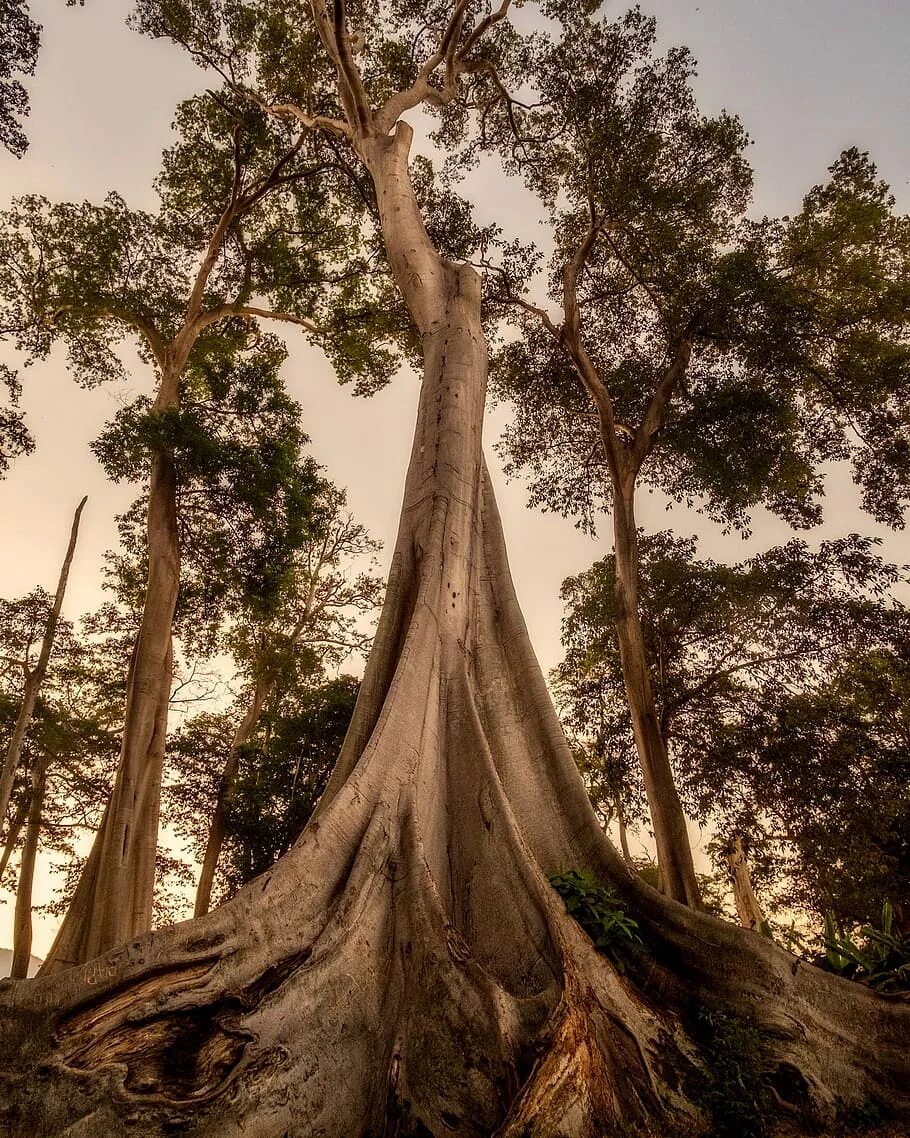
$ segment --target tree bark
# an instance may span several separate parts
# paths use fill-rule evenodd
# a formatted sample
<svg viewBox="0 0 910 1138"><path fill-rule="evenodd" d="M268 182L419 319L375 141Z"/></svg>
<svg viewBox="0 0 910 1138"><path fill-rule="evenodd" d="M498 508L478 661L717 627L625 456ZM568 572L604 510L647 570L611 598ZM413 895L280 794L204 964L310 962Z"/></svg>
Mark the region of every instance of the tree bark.
<svg viewBox="0 0 910 1138"><path fill-rule="evenodd" d="M15 814L12 818L6 834L3 850L0 856L0 878L1 878L16 848L21 832L27 821L28 808L27 803L19 803Z"/></svg>
<svg viewBox="0 0 910 1138"><path fill-rule="evenodd" d="M910 1008L797 962L776 945L662 897L634 878L601 830L550 701L512 586L499 517L480 446L487 350L481 333L479 280L471 269L428 257L405 182L408 134L400 126L394 138L373 140L365 155L377 186L391 262L407 299L422 284L430 293L413 310L423 338L425 367L414 443L386 600L349 733L328 788L297 844L272 869L207 916L159 931L67 972L0 987L0 1045L13 1060L0 1077L0 1121L13 1138L91 1138L129 1132L149 1138L179 1133L195 1138L446 1138L603 1138L707 1133L710 1122L696 1089L707 1063L689 1029L691 1014L705 1008L748 1018L761 1041L760 1067L770 1098L808 1129L876 1096L910 1116L907 1049ZM639 921L646 947L621 975L571 918L547 877L572 868L589 870L614 886Z"/></svg>
<svg viewBox="0 0 910 1138"><path fill-rule="evenodd" d="M274 686L274 679L262 678L256 682L250 704L235 733L220 781L195 898L194 917L200 917L209 911L215 872L225 837L228 812L239 769L240 749L254 734L266 702Z"/></svg>
<svg viewBox="0 0 910 1138"><path fill-rule="evenodd" d="M83 497L74 514L68 546L61 569L54 600L46 621L39 657L34 669L29 671L26 664L26 678L22 702L0 774L0 823L5 820L16 772L20 763L23 745L33 716L39 693L45 677L52 650L78 537L79 523L88 497Z"/></svg>
<svg viewBox="0 0 910 1138"><path fill-rule="evenodd" d="M45 756L35 762L32 772L27 828L21 857L15 905L13 954L10 974L12 978L27 978L31 955L32 933L32 896L35 866L42 821L47 769L50 756Z"/></svg>
<svg viewBox="0 0 910 1138"><path fill-rule="evenodd" d="M638 567L637 528L634 513L635 478L629 475L625 480L614 482L613 507L616 596L616 630L623 674L637 750L641 764L655 838L662 889L670 898L697 908L701 901L685 819L669 759L666 744L660 728L638 606Z"/></svg>
<svg viewBox="0 0 910 1138"><path fill-rule="evenodd" d="M176 470L172 454L161 450L152 461L148 514L148 580L142 616L129 667L123 734L114 787L70 907L42 968L42 973L83 963L151 928L161 782L172 671L172 628L179 587L179 545L176 498ZM177 377L165 376L155 409L161 410L177 406Z"/></svg>
<svg viewBox="0 0 910 1138"><path fill-rule="evenodd" d="M733 885L735 906L740 923L744 928L760 931L767 920L753 888L747 859L744 850L741 836L737 835L731 841L727 851L727 860Z"/></svg>

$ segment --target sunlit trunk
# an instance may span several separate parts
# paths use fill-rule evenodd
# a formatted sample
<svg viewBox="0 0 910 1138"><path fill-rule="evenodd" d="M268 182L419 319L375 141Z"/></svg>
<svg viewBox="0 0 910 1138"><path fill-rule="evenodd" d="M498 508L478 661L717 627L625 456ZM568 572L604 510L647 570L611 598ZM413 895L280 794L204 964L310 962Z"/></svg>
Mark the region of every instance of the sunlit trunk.
<svg viewBox="0 0 910 1138"><path fill-rule="evenodd" d="M741 925L755 931L760 931L767 921L753 888L749 866L743 846L742 838L738 835L732 839L727 852L727 861L733 886L736 911Z"/></svg>
<svg viewBox="0 0 910 1138"><path fill-rule="evenodd" d="M152 461L148 513L148 579L142 616L129 667L123 735L113 790L74 896L42 971L48 971L84 962L147 931L151 925L159 815L159 804L172 673L172 628L179 587L179 543L176 500L176 472L172 454L162 451ZM176 379L161 388L174 391L173 400L164 401L164 407L176 402Z"/></svg>
<svg viewBox="0 0 910 1138"><path fill-rule="evenodd" d="M391 263L423 337L425 374L386 601L349 733L327 790L297 843L276 865L206 917L168 928L70 972L15 986L0 1001L0 1043L15 1060L0 1089L0 1117L34 1138L108 1138L131 1127L146 1138L181 1132L197 1138L429 1138L617 1138L621 1135L706 1135L711 1125L695 1089L704 1083L706 1063L689 1031L692 1015L706 1008L749 1019L762 1040L761 1070L790 1121L831 1122L842 1104L866 1103L873 1094L910 1113L906 1050L910 1010L806 966L763 939L668 900L635 879L602 833L554 711L514 593L499 516L480 446L487 356L481 328L479 281L471 268L441 262L422 233L407 184L407 134L400 127L395 139L372 140L364 155L377 187ZM547 877L569 869L587 870L615 888L639 921L644 946L621 975L568 913Z"/></svg>

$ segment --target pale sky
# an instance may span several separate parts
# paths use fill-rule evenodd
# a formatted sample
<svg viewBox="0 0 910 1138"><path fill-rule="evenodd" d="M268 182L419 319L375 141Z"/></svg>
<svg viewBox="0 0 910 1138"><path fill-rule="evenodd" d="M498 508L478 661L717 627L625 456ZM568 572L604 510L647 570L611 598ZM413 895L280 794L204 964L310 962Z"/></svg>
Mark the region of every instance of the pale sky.
<svg viewBox="0 0 910 1138"><path fill-rule="evenodd" d="M827 167L847 145L869 149L904 210L910 209L910 78L910 2L894 0L643 0L643 9L659 16L664 43L687 43L700 63L697 85L704 111L727 108L741 115L755 143L749 155L756 169L757 212L793 213L807 187L825 178ZM21 162L0 151L0 203L19 193L36 192L55 200L98 200L115 188L135 207L155 207L152 185L176 103L207 84L179 49L141 37L124 26L130 0L87 0L84 8L66 8L60 0L31 0L32 15L45 26L38 72L31 84L30 149ZM89 495L64 614L72 618L99 604L101 554L116 542L114 515L131 501L134 490L109 484L87 446L123 400L149 388L150 377L138 363L130 386L82 391L68 378L63 353L25 372L23 405L39 449L20 461L0 487L0 597L19 596L39 584L53 589L73 510L82 494ZM406 373L371 400L356 399L338 385L322 356L291 332L287 382L302 405L313 454L336 483L347 487L353 512L391 552L416 408L417 379ZM491 415L485 434L518 593L544 670L559 660L559 583L608 551L605 543L580 536L570 521L527 511L523 486L505 483L491 445L505 412ZM650 531L672 524L680 534L700 534L703 554L733 561L786 539L791 531L774 519L759 516L749 542L727 535L698 516L643 495L641 522ZM807 536L812 543L858 530L883 536L885 555L901 563L910 560L907 537L877 527L860 513L848 478L836 471L830 481L826 522ZM510 216L525 237L538 232L528 201L486 167L466 184L481 202L480 221ZM53 923L37 921L34 950L43 954L53 935ZM0 907L0 945L10 943L11 905Z"/></svg>

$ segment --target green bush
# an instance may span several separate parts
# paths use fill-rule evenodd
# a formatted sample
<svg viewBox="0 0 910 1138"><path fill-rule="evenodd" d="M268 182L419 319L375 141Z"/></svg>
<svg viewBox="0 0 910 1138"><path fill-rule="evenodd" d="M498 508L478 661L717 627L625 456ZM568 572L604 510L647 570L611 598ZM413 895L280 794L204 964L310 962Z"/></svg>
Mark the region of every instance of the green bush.
<svg viewBox="0 0 910 1138"><path fill-rule="evenodd" d="M825 955L819 963L828 970L883 991L895 992L910 991L910 937L897 935L893 930L893 907L886 901L882 908L881 929L869 925L861 927L858 931L839 933L833 913L829 911L826 917L824 945Z"/></svg>
<svg viewBox="0 0 910 1138"><path fill-rule="evenodd" d="M572 870L551 877L550 882L563 899L567 911L591 938L598 950L609 958L618 971L624 972L628 954L642 944L637 922L627 914L623 903L611 890L604 886L590 873Z"/></svg>

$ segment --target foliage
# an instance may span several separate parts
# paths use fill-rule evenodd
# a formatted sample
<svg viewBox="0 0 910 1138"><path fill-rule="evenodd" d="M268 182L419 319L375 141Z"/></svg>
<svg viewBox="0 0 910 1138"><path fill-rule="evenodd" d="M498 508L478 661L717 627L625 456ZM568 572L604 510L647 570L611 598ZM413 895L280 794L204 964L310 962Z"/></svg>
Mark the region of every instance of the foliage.
<svg viewBox="0 0 910 1138"><path fill-rule="evenodd" d="M23 756L5 826L5 841L12 841L14 849L21 841L21 829L15 834L27 808L29 775L36 761L49 762L39 847L64 865L77 864L81 838L97 825L105 802L118 749L127 666L135 627L129 616L107 605L97 612L84 616L78 627L65 620L60 620L48 669L24 745ZM26 669L37 653L52 597L40 587L21 599L0 601L0 748L4 752L21 703ZM14 888L13 868L9 865L1 885L6 889Z"/></svg>
<svg viewBox="0 0 910 1138"><path fill-rule="evenodd" d="M696 1096L711 1120L711 1138L763 1138L767 1131L760 1073L760 1039L754 1026L745 1020L699 1006L691 1018L692 1035L699 1046L705 1067L697 1081Z"/></svg>
<svg viewBox="0 0 910 1138"><path fill-rule="evenodd" d="M599 951L609 958L619 972L625 972L627 955L642 943L638 931L638 923L626 913L624 904L612 891L604 886L589 872L571 870L552 876L549 881L563 899L568 913L573 917L590 937Z"/></svg>
<svg viewBox="0 0 910 1138"><path fill-rule="evenodd" d="M241 885L268 869L296 840L318 801L341 747L356 700L360 682L348 675L322 682L317 675L290 683L279 700L265 713L253 738L241 748L238 780L229 811L225 841L219 867L216 904L234 893ZM223 758L228 754L239 714L237 709L219 715L203 714L192 718L174 732L169 757L175 776L165 790L165 813L197 857L203 852Z"/></svg>
<svg viewBox="0 0 910 1138"><path fill-rule="evenodd" d="M16 75L33 75L38 53L41 29L30 17L27 0L1 0L0 5L0 144L17 157L21 157L28 145L20 120L29 113L28 93Z"/></svg>
<svg viewBox="0 0 910 1138"><path fill-rule="evenodd" d="M507 123L487 137L511 172L521 175L546 209L554 238L544 298L534 289L533 258L500 267L500 299L511 311L515 334L499 350L491 373L494 393L515 403L515 416L503 438L508 470L529 475L532 503L573 517L591 529L597 509L609 506L619 481L631 479L703 510L725 525L747 530L755 506L763 505L798 527L814 524L821 518L822 462L849 458L867 510L890 525L899 525L910 487L910 405L908 399L907 299L910 227L867 155L848 150L831 166L829 182L814 188L793 220L748 219L752 175L745 157L748 139L736 117L702 115L693 93L694 62L685 48L656 54L656 24L636 9L616 21L571 9L551 37L539 37L530 49L528 84L536 97L520 116L520 147Z"/></svg>
<svg viewBox="0 0 910 1138"><path fill-rule="evenodd" d="M855 932L839 932L833 911L826 913L823 967L882 991L910 991L910 936L894 932L894 907L886 901L882 908L880 929L868 924Z"/></svg>
<svg viewBox="0 0 910 1138"><path fill-rule="evenodd" d="M747 836L757 885L775 891L780 905L823 912L833 906L844 920L869 920L885 898L906 906L907 856L907 651L910 616L890 595L904 576L880 558L872 541L855 535L811 548L796 540L734 566L697 558L696 542L663 533L641 538L640 613L661 728L669 745L686 807L700 822ZM565 657L552 676L558 707L594 775L595 795L606 779L632 822L644 813L614 624L616 602L612 556L563 584Z"/></svg>
<svg viewBox="0 0 910 1138"><path fill-rule="evenodd" d="M256 346L225 358L217 368L210 362L205 384L199 379L188 391L179 410L157 412L142 398L121 410L93 447L111 477L145 483L153 453L165 446L174 457L181 556L181 589L176 626L194 654L212 650L222 620L243 611L267 617L285 586L296 553L317 535L316 500L328 490L313 460L301 456L300 448L307 440L301 427L299 405L287 396L279 371L286 352L273 337L263 337ZM122 600L140 604L146 581L146 497L144 493L119 521L121 552L109 562L109 572Z"/></svg>

